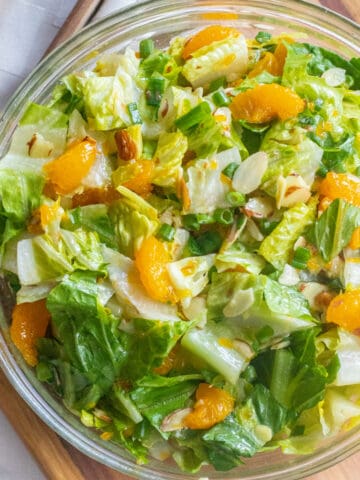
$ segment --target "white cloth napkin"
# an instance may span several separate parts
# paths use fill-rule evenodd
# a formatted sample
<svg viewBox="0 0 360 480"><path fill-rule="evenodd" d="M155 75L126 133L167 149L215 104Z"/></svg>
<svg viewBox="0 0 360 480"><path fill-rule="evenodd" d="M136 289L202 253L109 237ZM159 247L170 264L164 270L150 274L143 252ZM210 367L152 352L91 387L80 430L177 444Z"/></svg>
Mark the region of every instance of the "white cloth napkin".
<svg viewBox="0 0 360 480"><path fill-rule="evenodd" d="M2 109L16 88L32 70L38 62L76 3L76 0L0 0L0 109ZM119 8L136 3L136 0L104 0L94 19L98 19L110 13Z"/></svg>

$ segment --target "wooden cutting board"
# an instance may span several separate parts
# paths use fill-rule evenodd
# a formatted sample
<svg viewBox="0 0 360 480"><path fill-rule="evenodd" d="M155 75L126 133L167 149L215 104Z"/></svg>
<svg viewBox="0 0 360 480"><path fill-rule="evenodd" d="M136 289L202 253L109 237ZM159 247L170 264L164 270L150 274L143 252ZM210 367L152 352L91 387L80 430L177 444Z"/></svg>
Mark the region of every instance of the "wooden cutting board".
<svg viewBox="0 0 360 480"><path fill-rule="evenodd" d="M123 475L85 456L59 437L40 420L17 394L0 369L0 407L37 461L49 480L132 480L127 476ZM354 480L360 477L360 452L334 467L308 478L307 480ZM360 0L308 0L314 3L321 4L355 20L360 23Z"/></svg>

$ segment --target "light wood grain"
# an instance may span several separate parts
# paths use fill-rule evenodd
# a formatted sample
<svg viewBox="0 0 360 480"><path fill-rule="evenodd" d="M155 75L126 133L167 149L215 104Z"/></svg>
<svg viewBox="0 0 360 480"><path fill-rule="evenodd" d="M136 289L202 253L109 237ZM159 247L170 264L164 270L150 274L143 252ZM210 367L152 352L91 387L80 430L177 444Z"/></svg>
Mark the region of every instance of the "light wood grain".
<svg viewBox="0 0 360 480"><path fill-rule="evenodd" d="M0 407L41 467L49 480L132 480L127 476L123 475L85 456L66 442L62 440L43 423L31 410L13 389L0 370ZM100 0L80 0L57 36L49 47L47 53L53 49L86 24L96 8L100 4ZM360 477L360 453L331 468L308 478L307 480L354 480ZM360 22L360 0L308 0L309 2L323 5Z"/></svg>

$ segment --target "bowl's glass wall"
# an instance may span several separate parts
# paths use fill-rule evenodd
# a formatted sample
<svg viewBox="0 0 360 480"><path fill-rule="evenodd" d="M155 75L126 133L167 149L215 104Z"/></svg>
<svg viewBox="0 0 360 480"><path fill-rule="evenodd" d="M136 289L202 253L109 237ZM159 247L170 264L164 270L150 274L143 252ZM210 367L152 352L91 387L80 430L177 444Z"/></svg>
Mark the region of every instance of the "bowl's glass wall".
<svg viewBox="0 0 360 480"><path fill-rule="evenodd" d="M43 102L47 100L56 81L66 73L88 67L94 64L96 56L105 52L121 51L129 45L136 47L140 39L152 36L159 47L165 47L171 37L213 23L233 24L249 37L259 30L265 30L274 34L287 33L307 35L307 41L328 47L348 58L360 55L360 28L353 23L324 9L296 0L229 0L220 2L207 0L169 2L165 0L147 2L127 10L121 11L86 29L48 57L23 84L12 98L0 121L0 157L7 151L13 132L27 104L32 101ZM84 427L77 418L65 409L59 401L51 396L44 386L39 383L10 342L6 317L0 306L0 365L20 394L49 426L85 453L119 471L147 480L167 480L184 479L186 475L179 472L173 464L155 461L146 466L137 466L129 455L116 445L100 440L96 433ZM232 472L217 472L207 468L195 477L204 476L210 479L235 480L240 479L294 479L309 475L344 458L358 449L360 445L360 428L326 441L314 454L307 456L285 456L278 452L260 454Z"/></svg>

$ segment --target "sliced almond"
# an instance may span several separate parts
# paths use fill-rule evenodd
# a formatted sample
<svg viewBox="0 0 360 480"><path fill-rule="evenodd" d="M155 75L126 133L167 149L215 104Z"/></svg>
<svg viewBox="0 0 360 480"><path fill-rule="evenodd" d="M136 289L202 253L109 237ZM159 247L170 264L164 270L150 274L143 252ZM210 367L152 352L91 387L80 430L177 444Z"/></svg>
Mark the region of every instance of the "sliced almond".
<svg viewBox="0 0 360 480"><path fill-rule="evenodd" d="M239 192L244 194L248 194L254 191L260 186L262 178L268 166L268 155L264 152L260 151L250 156L240 164L235 173L232 182L233 189Z"/></svg>
<svg viewBox="0 0 360 480"><path fill-rule="evenodd" d="M183 429L185 428L184 421L187 415L192 412L192 408L187 408L181 409L176 410L164 418L160 429L164 432L170 432Z"/></svg>

